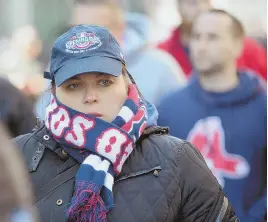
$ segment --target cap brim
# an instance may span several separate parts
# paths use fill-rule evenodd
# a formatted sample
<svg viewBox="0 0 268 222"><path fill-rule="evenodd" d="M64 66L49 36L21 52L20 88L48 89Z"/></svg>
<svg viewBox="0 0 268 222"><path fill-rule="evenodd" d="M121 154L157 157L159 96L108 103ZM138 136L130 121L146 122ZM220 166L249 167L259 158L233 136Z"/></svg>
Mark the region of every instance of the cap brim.
<svg viewBox="0 0 268 222"><path fill-rule="evenodd" d="M59 86L67 80L79 74L90 72L98 72L112 75L117 77L121 75L122 71L122 62L119 60L113 59L113 58L97 56L93 56L91 57L81 58L71 62L65 65L58 70L55 74L55 80L56 86Z"/></svg>

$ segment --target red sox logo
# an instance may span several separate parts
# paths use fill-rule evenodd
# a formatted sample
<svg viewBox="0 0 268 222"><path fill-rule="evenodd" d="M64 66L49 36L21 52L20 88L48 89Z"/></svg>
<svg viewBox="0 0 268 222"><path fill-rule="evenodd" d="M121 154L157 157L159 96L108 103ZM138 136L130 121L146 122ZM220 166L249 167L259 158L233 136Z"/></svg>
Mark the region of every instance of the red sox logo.
<svg viewBox="0 0 268 222"><path fill-rule="evenodd" d="M221 185L224 186L224 178L235 179L240 179L244 178L249 174L250 168L248 163L245 158L239 155L233 154L228 153L225 148L225 135L220 118L212 116L198 121L190 132L187 139L189 141L199 149L205 159L208 166Z"/></svg>

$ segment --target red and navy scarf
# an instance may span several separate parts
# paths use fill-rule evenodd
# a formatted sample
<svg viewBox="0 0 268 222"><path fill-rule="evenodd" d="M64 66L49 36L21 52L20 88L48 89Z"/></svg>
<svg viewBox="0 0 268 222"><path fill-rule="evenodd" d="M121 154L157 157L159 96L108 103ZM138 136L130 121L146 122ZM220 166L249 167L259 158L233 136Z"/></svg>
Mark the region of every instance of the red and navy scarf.
<svg viewBox="0 0 268 222"><path fill-rule="evenodd" d="M135 143L139 138L146 127L147 115L146 107L139 94L135 84L129 86L128 97L116 118L110 123L96 117L76 111L64 105L53 95L51 101L46 110L46 127L53 137L69 155L75 159L81 164L76 176L74 194L66 212L67 219L71 221L88 221L92 222L107 221L107 213L114 207L113 192L114 176L120 173L125 162L135 147Z"/></svg>

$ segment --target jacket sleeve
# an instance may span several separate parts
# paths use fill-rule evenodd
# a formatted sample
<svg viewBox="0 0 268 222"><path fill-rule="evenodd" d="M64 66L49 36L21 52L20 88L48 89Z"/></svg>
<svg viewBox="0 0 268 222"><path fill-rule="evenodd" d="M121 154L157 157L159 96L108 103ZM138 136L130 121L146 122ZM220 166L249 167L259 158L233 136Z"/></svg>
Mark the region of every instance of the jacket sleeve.
<svg viewBox="0 0 268 222"><path fill-rule="evenodd" d="M180 183L181 194L182 200L181 207L179 211L178 221L189 222L199 222L203 221L210 222L237 222L239 221L234 212L223 192L221 187L207 166L204 159L198 150L193 147L189 142L185 142L181 150L178 161L179 165L181 182Z"/></svg>

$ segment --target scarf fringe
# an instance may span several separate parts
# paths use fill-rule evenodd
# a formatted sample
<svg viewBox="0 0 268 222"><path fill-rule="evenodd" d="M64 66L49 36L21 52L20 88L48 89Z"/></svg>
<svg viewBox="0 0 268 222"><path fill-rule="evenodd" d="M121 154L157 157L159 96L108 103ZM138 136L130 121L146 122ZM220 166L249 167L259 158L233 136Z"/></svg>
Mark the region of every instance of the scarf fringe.
<svg viewBox="0 0 268 222"><path fill-rule="evenodd" d="M107 210L103 201L101 197L100 198L100 194L95 192L96 189L90 189L88 186L86 189L82 187L78 188L77 186L76 191L76 192L71 201L70 206L67 211L66 213L67 217L70 221L85 222L106 222L107 220L106 216L107 212Z"/></svg>

